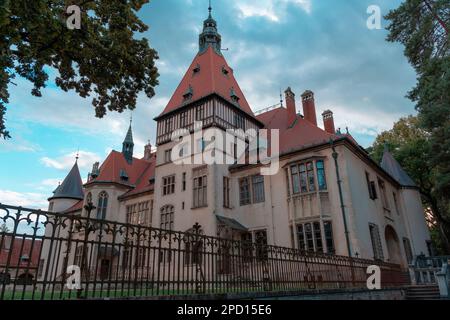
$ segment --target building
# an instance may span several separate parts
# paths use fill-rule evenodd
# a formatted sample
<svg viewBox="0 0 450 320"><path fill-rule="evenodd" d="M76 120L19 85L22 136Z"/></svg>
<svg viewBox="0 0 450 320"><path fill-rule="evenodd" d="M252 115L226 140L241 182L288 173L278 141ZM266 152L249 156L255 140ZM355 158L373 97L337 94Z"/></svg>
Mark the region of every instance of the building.
<svg viewBox="0 0 450 320"><path fill-rule="evenodd" d="M41 250L42 241L38 239L15 237L6 234L1 240L0 255L0 283L5 284L15 283L16 284L32 284L33 280L41 276L43 269L39 259Z"/></svg>
<svg viewBox="0 0 450 320"><path fill-rule="evenodd" d="M199 38L199 50L163 112L157 117L156 152L152 152L151 144L145 146L145 156L141 159L133 157L134 146L131 123L123 143L122 152L112 151L102 164L94 164L87 183L82 185L77 164L49 200L49 211L83 216L87 215L86 205L92 202L96 207L91 214L93 218L188 232L197 221L204 234L325 253L393 262L405 266L417 255L427 252L430 239L417 187L386 149L380 165L374 162L350 134L335 130L332 110L322 113L324 129L318 126L314 92L307 90L301 95L302 115L297 111L296 96L291 88L285 90L285 103L257 114L253 112L221 50L221 37L210 10ZM172 133L183 128L191 133L195 131L195 122L200 122L202 129L212 128L224 132L229 129L279 130L279 171L273 175L261 175L262 164L175 164L172 158L179 141L172 141ZM102 271L120 262L119 252L108 252L106 248L97 252ZM188 144L195 154L202 153L211 141L201 137ZM237 151L235 140L228 153L234 159L246 157L246 153ZM68 262L61 261L60 265L65 266Z"/></svg>

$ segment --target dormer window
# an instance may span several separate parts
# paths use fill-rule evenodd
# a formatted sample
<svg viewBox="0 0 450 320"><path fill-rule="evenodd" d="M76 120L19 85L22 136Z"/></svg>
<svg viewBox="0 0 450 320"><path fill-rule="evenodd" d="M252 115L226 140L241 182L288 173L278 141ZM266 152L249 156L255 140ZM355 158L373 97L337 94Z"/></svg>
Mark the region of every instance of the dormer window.
<svg viewBox="0 0 450 320"><path fill-rule="evenodd" d="M128 181L129 178L125 170L123 169L121 169L120 172L120 179L124 181Z"/></svg>
<svg viewBox="0 0 450 320"><path fill-rule="evenodd" d="M193 89L191 85L189 87L183 95L184 100L187 101L191 99L193 95Z"/></svg>
<svg viewBox="0 0 450 320"><path fill-rule="evenodd" d="M193 73L194 75L200 72L200 66L198 63L194 69L193 68Z"/></svg>
<svg viewBox="0 0 450 320"><path fill-rule="evenodd" d="M230 96L233 102L234 102L238 103L240 99L237 95L234 89L235 88L231 88L230 92Z"/></svg>
<svg viewBox="0 0 450 320"><path fill-rule="evenodd" d="M226 77L229 73L229 71L224 67L226 66L222 66L222 72Z"/></svg>

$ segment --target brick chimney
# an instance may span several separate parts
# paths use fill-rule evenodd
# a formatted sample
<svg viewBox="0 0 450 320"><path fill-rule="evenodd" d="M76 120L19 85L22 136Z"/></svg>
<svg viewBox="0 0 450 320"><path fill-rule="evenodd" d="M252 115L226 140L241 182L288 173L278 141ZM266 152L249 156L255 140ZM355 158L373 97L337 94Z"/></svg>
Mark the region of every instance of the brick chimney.
<svg viewBox="0 0 450 320"><path fill-rule="evenodd" d="M333 113L331 110L327 110L322 113L324 126L325 131L331 134L336 134L334 122Z"/></svg>
<svg viewBox="0 0 450 320"><path fill-rule="evenodd" d="M147 145L145 145L144 150L144 160L150 160L152 152L151 150L152 146L149 141Z"/></svg>
<svg viewBox="0 0 450 320"><path fill-rule="evenodd" d="M312 91L308 90L303 93L301 97L302 97L303 111L305 120L306 120L317 126L317 122L316 113L315 107L314 94Z"/></svg>
<svg viewBox="0 0 450 320"><path fill-rule="evenodd" d="M287 119L287 123L288 127L292 126L295 120L297 115L295 101L295 95L292 91L290 87L288 87L285 91L285 97L287 109L287 115L288 115Z"/></svg>

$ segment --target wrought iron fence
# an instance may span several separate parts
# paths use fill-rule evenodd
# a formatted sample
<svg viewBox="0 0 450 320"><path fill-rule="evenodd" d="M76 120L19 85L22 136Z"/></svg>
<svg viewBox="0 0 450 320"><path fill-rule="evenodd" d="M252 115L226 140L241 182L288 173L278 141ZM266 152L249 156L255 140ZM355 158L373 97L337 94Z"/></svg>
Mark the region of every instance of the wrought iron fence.
<svg viewBox="0 0 450 320"><path fill-rule="evenodd" d="M225 293L242 293L258 291L277 291L348 288L365 288L367 277L366 270L369 265L378 265L381 269L382 287L403 285L407 280L402 269L397 265L347 257L308 253L294 249L204 235L199 224L195 225L190 232L179 232L117 222L93 219L89 216L93 206L87 208L88 216L58 214L0 204L0 219L6 223L9 229L0 231L0 299L61 299L146 297L168 295L183 295ZM72 284L77 275L70 266L78 266L80 286L69 289L67 283Z"/></svg>

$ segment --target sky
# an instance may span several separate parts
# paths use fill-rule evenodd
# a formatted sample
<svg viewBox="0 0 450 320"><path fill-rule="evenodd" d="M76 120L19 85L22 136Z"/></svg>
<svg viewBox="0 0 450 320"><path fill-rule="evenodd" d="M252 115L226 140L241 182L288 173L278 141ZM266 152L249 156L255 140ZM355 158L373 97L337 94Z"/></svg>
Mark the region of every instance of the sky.
<svg viewBox="0 0 450 320"><path fill-rule="evenodd" d="M404 96L415 85L416 76L403 54L403 47L385 41L387 21L382 20L382 30L368 30L366 23L368 18L367 7L378 4L383 15L398 7L402 0L212 0L213 14L222 37L222 47L229 49L223 53L254 112L279 102L279 93L290 86L297 95L297 109L301 112L300 94L308 89L314 91L319 125L323 126L319 115L328 108L334 112L336 128L347 128L362 146L367 147L372 144L377 134L389 129L400 117L415 113L414 104ZM31 96L32 85L24 79L16 79L9 89L11 96L6 115L8 128L13 139L0 142L0 203L45 209L48 205L47 199L73 166L78 149L81 174L84 181L94 161L103 161L111 150L120 150L129 124L130 112L110 113L102 119L95 118L90 99L79 98L75 93L62 92L50 79L40 98ZM155 145L156 124L153 120L165 107L198 50L198 37L207 14L208 0L152 0L139 11L140 18L151 28L139 37L145 36L158 52L159 84L154 98L149 99L143 94L139 96L137 108L133 113L133 127L136 157L143 156L144 146L148 141ZM52 79L55 73L49 69Z"/></svg>

